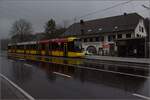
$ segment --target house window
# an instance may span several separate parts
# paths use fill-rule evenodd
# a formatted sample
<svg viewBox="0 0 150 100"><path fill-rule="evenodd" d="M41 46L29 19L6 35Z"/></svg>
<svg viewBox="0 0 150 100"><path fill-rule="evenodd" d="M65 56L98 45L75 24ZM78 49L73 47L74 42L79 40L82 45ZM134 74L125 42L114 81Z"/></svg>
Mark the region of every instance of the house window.
<svg viewBox="0 0 150 100"><path fill-rule="evenodd" d="M81 39L76 40L79 41L81 41Z"/></svg>
<svg viewBox="0 0 150 100"><path fill-rule="evenodd" d="M115 39L115 35L110 35L109 34L108 39L109 42L114 40Z"/></svg>
<svg viewBox="0 0 150 100"><path fill-rule="evenodd" d="M100 41L104 41L104 36L101 36L100 39Z"/></svg>
<svg viewBox="0 0 150 100"><path fill-rule="evenodd" d="M93 38L93 42L96 42L96 38Z"/></svg>
<svg viewBox="0 0 150 100"><path fill-rule="evenodd" d="M141 30L141 26L139 26L139 33Z"/></svg>
<svg viewBox="0 0 150 100"><path fill-rule="evenodd" d="M83 33L84 35L84 30L83 29L80 30L82 35Z"/></svg>
<svg viewBox="0 0 150 100"><path fill-rule="evenodd" d="M143 27L141 28L142 32L144 32L144 28Z"/></svg>
<svg viewBox="0 0 150 100"><path fill-rule="evenodd" d="M118 26L113 27L116 29L118 29Z"/></svg>
<svg viewBox="0 0 150 100"><path fill-rule="evenodd" d="M99 37L96 37L96 42L97 42L101 39Z"/></svg>
<svg viewBox="0 0 150 100"><path fill-rule="evenodd" d="M116 38L116 36L114 35L112 35L114 41Z"/></svg>
<svg viewBox="0 0 150 100"><path fill-rule="evenodd" d="M122 38L122 34L118 34L117 37L118 39Z"/></svg>
<svg viewBox="0 0 150 100"><path fill-rule="evenodd" d="M109 42L112 41L112 35L110 35L109 34L108 39Z"/></svg>
<svg viewBox="0 0 150 100"><path fill-rule="evenodd" d="M144 28L140 26L139 25L139 30L140 32L144 32Z"/></svg>
<svg viewBox="0 0 150 100"><path fill-rule="evenodd" d="M126 34L126 38L131 38L131 34Z"/></svg>
<svg viewBox="0 0 150 100"><path fill-rule="evenodd" d="M84 39L80 40L83 42L84 42Z"/></svg>
<svg viewBox="0 0 150 100"><path fill-rule="evenodd" d="M92 42L92 38L90 38L89 41Z"/></svg>
<svg viewBox="0 0 150 100"><path fill-rule="evenodd" d="M93 30L89 29L88 32L91 32Z"/></svg>
<svg viewBox="0 0 150 100"><path fill-rule="evenodd" d="M84 42L87 42L87 39L85 37Z"/></svg>
<svg viewBox="0 0 150 100"><path fill-rule="evenodd" d="M91 41L90 40L90 38L87 38L87 42Z"/></svg>
<svg viewBox="0 0 150 100"><path fill-rule="evenodd" d="M100 31L103 29L101 28L97 29Z"/></svg>
<svg viewBox="0 0 150 100"><path fill-rule="evenodd" d="M138 33L137 36L138 37L140 37Z"/></svg>

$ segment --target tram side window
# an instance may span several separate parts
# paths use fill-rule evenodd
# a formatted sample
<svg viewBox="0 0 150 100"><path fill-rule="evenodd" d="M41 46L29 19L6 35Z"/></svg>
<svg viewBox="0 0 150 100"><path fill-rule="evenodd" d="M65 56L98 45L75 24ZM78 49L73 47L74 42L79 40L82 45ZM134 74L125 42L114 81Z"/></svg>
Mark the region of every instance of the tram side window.
<svg viewBox="0 0 150 100"><path fill-rule="evenodd" d="M25 47L29 50L30 49L30 45L28 45Z"/></svg>
<svg viewBox="0 0 150 100"><path fill-rule="evenodd" d="M29 45L29 49L31 50L32 49L32 45Z"/></svg>
<svg viewBox="0 0 150 100"><path fill-rule="evenodd" d="M60 50L60 44L58 43L56 43L56 50Z"/></svg>
<svg viewBox="0 0 150 100"><path fill-rule="evenodd" d="M55 44L53 42L51 46L53 51L54 49L55 51Z"/></svg>
<svg viewBox="0 0 150 100"><path fill-rule="evenodd" d="M29 50L30 49L30 45L26 45L26 49Z"/></svg>
<svg viewBox="0 0 150 100"><path fill-rule="evenodd" d="M64 43L61 43L60 48L60 50L63 50L64 46Z"/></svg>
<svg viewBox="0 0 150 100"><path fill-rule="evenodd" d="M41 49L44 50L45 50L45 44L41 44Z"/></svg>
<svg viewBox="0 0 150 100"><path fill-rule="evenodd" d="M62 50L63 44L61 43L52 43L51 47L52 45L52 50Z"/></svg>
<svg viewBox="0 0 150 100"><path fill-rule="evenodd" d="M74 51L74 42L68 42L68 50L70 51Z"/></svg>
<svg viewBox="0 0 150 100"><path fill-rule="evenodd" d="M51 43L47 44L50 46L48 46L50 51L52 48L52 44Z"/></svg>
<svg viewBox="0 0 150 100"><path fill-rule="evenodd" d="M21 45L21 49L24 49L24 45Z"/></svg>
<svg viewBox="0 0 150 100"><path fill-rule="evenodd" d="M34 50L35 49L35 45L32 45L32 49Z"/></svg>
<svg viewBox="0 0 150 100"><path fill-rule="evenodd" d="M53 44L52 42L52 50L56 50L57 46L58 45L54 42Z"/></svg>
<svg viewBox="0 0 150 100"><path fill-rule="evenodd" d="M15 46L12 46L12 49L15 49Z"/></svg>
<svg viewBox="0 0 150 100"><path fill-rule="evenodd" d="M35 45L30 45L29 44L28 49L34 50L32 49L35 49Z"/></svg>
<svg viewBox="0 0 150 100"><path fill-rule="evenodd" d="M8 49L11 49L11 46L8 46Z"/></svg>
<svg viewBox="0 0 150 100"><path fill-rule="evenodd" d="M17 45L17 49L20 49L20 47L21 46Z"/></svg>
<svg viewBox="0 0 150 100"><path fill-rule="evenodd" d="M12 46L12 49L16 49L16 47L14 46Z"/></svg>
<svg viewBox="0 0 150 100"><path fill-rule="evenodd" d="M63 50L64 44L65 43L60 43L62 42L58 43L57 44L57 50Z"/></svg>
<svg viewBox="0 0 150 100"><path fill-rule="evenodd" d="M82 50L82 46L80 41L74 41L74 50L77 51L81 51Z"/></svg>
<svg viewBox="0 0 150 100"><path fill-rule="evenodd" d="M26 49L30 50L28 49L30 49L30 45L26 45Z"/></svg>
<svg viewBox="0 0 150 100"><path fill-rule="evenodd" d="M59 50L60 49L58 43L56 43L56 50Z"/></svg>
<svg viewBox="0 0 150 100"><path fill-rule="evenodd" d="M22 45L18 46L21 48L19 49L23 49Z"/></svg>

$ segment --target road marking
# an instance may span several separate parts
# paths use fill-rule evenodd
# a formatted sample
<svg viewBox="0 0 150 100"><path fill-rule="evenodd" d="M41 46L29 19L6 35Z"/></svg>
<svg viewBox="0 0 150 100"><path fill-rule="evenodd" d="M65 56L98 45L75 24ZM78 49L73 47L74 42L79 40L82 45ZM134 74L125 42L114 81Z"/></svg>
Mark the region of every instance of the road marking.
<svg viewBox="0 0 150 100"><path fill-rule="evenodd" d="M20 60L26 60L24 59L17 59Z"/></svg>
<svg viewBox="0 0 150 100"><path fill-rule="evenodd" d="M35 100L35 99L21 88L16 84L14 83L5 76L0 73L0 76L3 78L7 81L9 82L7 83L9 83L16 88L23 94L30 100Z"/></svg>
<svg viewBox="0 0 150 100"><path fill-rule="evenodd" d="M66 64L61 64L64 65L73 66L74 67L87 69L92 70L100 71L113 73L118 74L130 76L138 77L143 78L147 78L145 79L149 78L150 78L150 77L140 75L136 75L132 74L119 72L106 70L94 68L86 67L76 65ZM57 64L58 63L52 62L53 64ZM46 61L44 62L48 62L50 61Z"/></svg>
<svg viewBox="0 0 150 100"><path fill-rule="evenodd" d="M135 94L131 94L137 97L139 97L143 99L150 100L150 97L149 97L142 95L134 93Z"/></svg>
<svg viewBox="0 0 150 100"><path fill-rule="evenodd" d="M137 77L144 78L150 78L150 77L143 76L141 75L137 75L125 73L113 71L105 70L101 69L91 68L87 67L77 66L78 68L82 68L91 70L95 70L99 71L108 72L112 73L125 75Z"/></svg>
<svg viewBox="0 0 150 100"><path fill-rule="evenodd" d="M67 77L71 78L71 76L61 73L57 72L52 72L55 74Z"/></svg>
<svg viewBox="0 0 150 100"><path fill-rule="evenodd" d="M95 70L100 71L113 73L118 74L131 76L143 78L150 78L150 77L140 75L136 75L132 74L119 72L106 70L94 68L86 67L79 66L75 65L67 64L61 64L64 65L73 66L74 67L87 69L91 70ZM57 64L59 63L52 62L51 63ZM48 61L41 61L44 62L50 62Z"/></svg>
<svg viewBox="0 0 150 100"><path fill-rule="evenodd" d="M24 65L28 67L32 67L34 66L26 63Z"/></svg>
<svg viewBox="0 0 150 100"><path fill-rule="evenodd" d="M16 62L13 60L9 59L10 62Z"/></svg>
<svg viewBox="0 0 150 100"><path fill-rule="evenodd" d="M111 65L116 66L123 67L127 67L140 69L148 69L149 71L150 68L144 67L146 66L142 67L138 67L139 65L142 66L140 64L134 65L130 65L130 66L126 64L125 65L123 64L116 64L112 63L100 62L100 64L110 65L111 67ZM93 62L89 62L93 64L97 64L99 63ZM137 65L138 65L138 66L137 67Z"/></svg>

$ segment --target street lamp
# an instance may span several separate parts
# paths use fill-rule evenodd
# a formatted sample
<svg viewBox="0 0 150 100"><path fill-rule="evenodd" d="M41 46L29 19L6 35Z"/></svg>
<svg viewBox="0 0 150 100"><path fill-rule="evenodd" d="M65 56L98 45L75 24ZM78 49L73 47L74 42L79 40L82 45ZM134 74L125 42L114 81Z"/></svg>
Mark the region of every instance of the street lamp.
<svg viewBox="0 0 150 100"><path fill-rule="evenodd" d="M146 39L147 37L145 37L145 57L147 56L147 50L146 49L147 49L146 45L147 47ZM150 13L149 10L150 12L150 7L148 7L143 4L142 7L144 7L148 12L149 13ZM150 37L149 35L148 39L149 38L148 40L150 40ZM148 42L148 49L149 47L149 41ZM147 36L149 34L148 32Z"/></svg>

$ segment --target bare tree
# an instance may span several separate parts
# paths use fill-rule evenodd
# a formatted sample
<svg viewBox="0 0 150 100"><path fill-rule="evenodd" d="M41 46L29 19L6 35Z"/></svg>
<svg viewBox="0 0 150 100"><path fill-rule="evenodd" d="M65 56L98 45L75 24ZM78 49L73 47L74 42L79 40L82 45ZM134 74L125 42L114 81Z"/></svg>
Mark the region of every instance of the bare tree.
<svg viewBox="0 0 150 100"><path fill-rule="evenodd" d="M69 25L69 20L63 20L63 28L67 28Z"/></svg>
<svg viewBox="0 0 150 100"><path fill-rule="evenodd" d="M20 19L16 21L15 21L12 26L10 33L12 40L16 42L20 42L27 41L29 36L31 35L32 31L32 27L31 23L27 21L24 19Z"/></svg>

